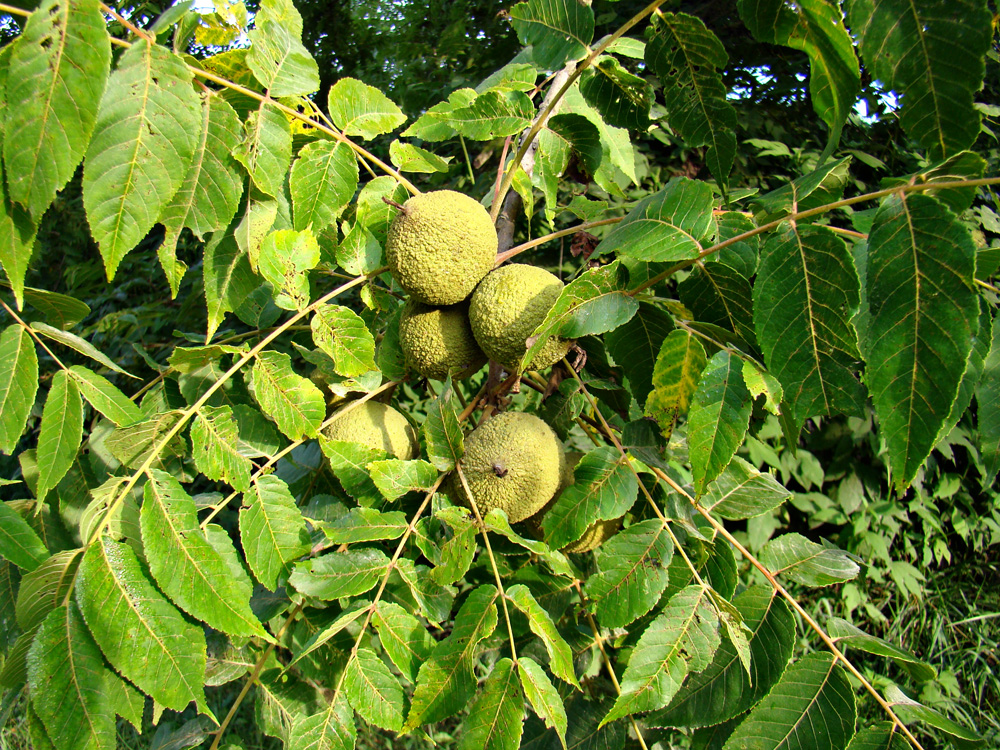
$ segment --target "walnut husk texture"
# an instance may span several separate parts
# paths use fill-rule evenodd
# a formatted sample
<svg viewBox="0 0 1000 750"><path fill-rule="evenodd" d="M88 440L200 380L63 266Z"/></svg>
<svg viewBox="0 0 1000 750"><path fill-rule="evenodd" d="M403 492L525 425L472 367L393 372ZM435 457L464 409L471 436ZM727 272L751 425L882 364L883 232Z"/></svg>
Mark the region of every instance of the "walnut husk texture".
<svg viewBox="0 0 1000 750"><path fill-rule="evenodd" d="M396 458L406 460L416 458L419 454L419 445L416 431L403 414L388 405L372 401L368 401L347 411L349 404L341 409L342 414L324 430L324 435L331 440L354 442L382 451Z"/></svg>
<svg viewBox="0 0 1000 750"><path fill-rule="evenodd" d="M509 372L515 372L527 350L526 341L542 322L563 289L563 284L557 277L541 268L524 264L510 264L494 270L483 279L472 295L469 316L474 336L487 356L499 363ZM569 340L551 337L523 369L543 369L562 359L568 352L572 344Z"/></svg>
<svg viewBox="0 0 1000 750"><path fill-rule="evenodd" d="M472 198L454 191L443 190L419 194L407 200L389 228L386 246L386 257L390 272L403 289L415 300L430 305L452 305L465 299L494 265L498 242L496 231L485 208Z"/></svg>
<svg viewBox="0 0 1000 750"><path fill-rule="evenodd" d="M562 446L552 429L541 419L533 415L517 412L508 412L492 417L465 438L465 452L461 462L462 469L477 506L484 515L494 508L504 509L511 523L519 522L533 515L551 499L559 487L564 465ZM456 472L449 484L448 490L451 500L469 506L467 496Z"/></svg>
<svg viewBox="0 0 1000 750"><path fill-rule="evenodd" d="M399 340L407 365L428 379L443 380L450 374L453 378L462 379L474 374L486 363L487 358L475 341L468 318L468 303L442 307L429 306L411 299L404 305L399 322Z"/></svg>

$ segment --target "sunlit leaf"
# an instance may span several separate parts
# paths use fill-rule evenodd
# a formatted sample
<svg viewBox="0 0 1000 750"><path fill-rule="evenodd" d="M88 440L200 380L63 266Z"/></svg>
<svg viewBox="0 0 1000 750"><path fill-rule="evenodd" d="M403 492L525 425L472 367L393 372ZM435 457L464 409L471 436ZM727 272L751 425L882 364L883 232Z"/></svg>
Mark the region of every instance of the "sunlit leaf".
<svg viewBox="0 0 1000 750"><path fill-rule="evenodd" d="M251 381L255 397L265 413L274 420L280 430L293 441L315 436L326 414L325 401L321 392L310 380L296 374L292 369L290 357L286 354L271 350L259 352L251 373Z"/></svg>
<svg viewBox="0 0 1000 750"><path fill-rule="evenodd" d="M246 167L256 187L270 196L278 196L284 184L284 178L290 166L292 147L292 138L289 123L284 114L273 107L263 104L250 114L244 123L242 142L232 152L234 157Z"/></svg>
<svg viewBox="0 0 1000 750"><path fill-rule="evenodd" d="M484 683L482 691L472 703L463 725L462 737L458 745L459 750L516 750L520 745L524 708L524 698L520 681L513 664L508 657L498 661Z"/></svg>
<svg viewBox="0 0 1000 750"><path fill-rule="evenodd" d="M824 586L843 582L855 578L861 570L858 564L844 551L815 543L796 533L788 533L771 540L760 553L760 561L774 573L779 576L786 576L807 586Z"/></svg>
<svg viewBox="0 0 1000 750"><path fill-rule="evenodd" d="M304 520L286 484L275 475L264 475L255 480L251 491L245 494L243 499L244 507L240 510L239 521L240 536L247 562L258 581L268 589L274 592L279 578L287 574L288 564L309 550L309 543Z"/></svg>
<svg viewBox="0 0 1000 750"><path fill-rule="evenodd" d="M331 88L328 95L328 105L331 118L336 126L346 135L354 135L369 140L393 130L405 122L406 118L398 106L379 90L353 78L345 77L339 79Z"/></svg>
<svg viewBox="0 0 1000 750"><path fill-rule="evenodd" d="M665 437L671 436L678 418L687 412L707 362L704 346L694 333L685 329L678 329L669 332L662 342L656 358L652 375L652 390L646 400L645 414L655 419Z"/></svg>
<svg viewBox="0 0 1000 750"><path fill-rule="evenodd" d="M318 65L302 42L302 20L294 6L289 2L263 0L255 17L255 27L249 34L251 45L246 57L246 63L257 79L267 89L270 96L279 97L310 94L318 90L320 85Z"/></svg>
<svg viewBox="0 0 1000 750"><path fill-rule="evenodd" d="M345 377L356 377L377 368L374 358L375 350L375 340L361 318L349 308L337 305L327 304L317 309L310 321L314 344L333 360L335 372Z"/></svg>
<svg viewBox="0 0 1000 750"><path fill-rule="evenodd" d="M209 479L226 481L235 489L242 492L249 490L252 463L238 452L239 444L238 426L230 407L226 406L217 407L203 406L191 428L192 448L192 456L200 472Z"/></svg>
<svg viewBox="0 0 1000 750"><path fill-rule="evenodd" d="M76 589L77 600L89 628L108 661L129 680L164 706L181 711L193 700L207 713L202 685L205 667L205 642L202 629L189 623L180 612L157 591L129 546L102 537L88 548L79 571Z"/></svg>
<svg viewBox="0 0 1000 750"><path fill-rule="evenodd" d="M778 506L792 497L792 493L779 483L772 474L760 471L736 455L716 480L711 483L700 500L702 506L720 516L730 520L741 520L758 516Z"/></svg>
<svg viewBox="0 0 1000 750"><path fill-rule="evenodd" d="M421 665L428 659L436 644L434 638L416 617L398 605L379 600L373 615L373 623L381 644L389 657L396 666L411 682L415 683Z"/></svg>
<svg viewBox="0 0 1000 750"><path fill-rule="evenodd" d="M404 693L397 679L389 670L385 663L370 648L359 648L354 657L349 661L344 682L344 688L351 705L368 722L391 731L398 732L402 727L404 716Z"/></svg>
<svg viewBox="0 0 1000 750"><path fill-rule="evenodd" d="M69 370L82 396L98 411L113 422L117 426L123 426L143 420L143 415L139 408L108 380L86 368L75 364Z"/></svg>
<svg viewBox="0 0 1000 750"><path fill-rule="evenodd" d="M338 218L355 193L358 182L358 166L355 155L348 145L331 141L316 141L301 148L291 170L289 185L294 213L294 228L300 230L309 228L318 233Z"/></svg>
<svg viewBox="0 0 1000 750"><path fill-rule="evenodd" d="M40 500L44 500L49 491L56 486L69 469L79 449L83 430L83 404L76 381L64 370L55 372L43 412L37 450L37 459L39 467L36 495Z"/></svg>
<svg viewBox="0 0 1000 750"><path fill-rule="evenodd" d="M83 197L91 232L99 245L109 280L113 278L122 259L133 249L152 227L165 207L180 187L195 153L201 118L199 99L192 86L192 74L181 58L156 45L140 39L124 53L104 92L93 137L85 161L83 175Z"/></svg>
<svg viewBox="0 0 1000 750"><path fill-rule="evenodd" d="M594 13L590 6L573 0L531 0L516 4L510 11L511 21L523 45L532 45L532 58L539 67L555 70L562 67L567 60L581 59L587 52L594 33Z"/></svg>
<svg viewBox="0 0 1000 750"><path fill-rule="evenodd" d="M740 359L724 349L714 355L708 362L702 374L692 400L688 422L689 451L696 491L700 494L718 477L742 442L747 432L752 404L749 393L743 381Z"/></svg>
<svg viewBox="0 0 1000 750"><path fill-rule="evenodd" d="M107 80L111 54L109 35L97 1L45 0L24 24L21 36L12 47L6 97L18 106L7 107L3 151L10 198L25 207L38 221L58 191L69 181L86 152L98 115L98 108Z"/></svg>
<svg viewBox="0 0 1000 750"><path fill-rule="evenodd" d="M352 548L341 552L335 551L297 564L289 578L289 582L298 591L308 596L328 601L358 595L370 590L387 573L389 558L379 550L372 548Z"/></svg>
<svg viewBox="0 0 1000 750"><path fill-rule="evenodd" d="M528 619L529 627L544 643L550 659L550 668L556 676L578 689L580 685L574 671L572 650L559 632L549 613L540 605L525 585L518 584L507 588L506 595L516 608L522 611Z"/></svg>
<svg viewBox="0 0 1000 750"><path fill-rule="evenodd" d="M5 502L0 504L0 556L16 565L23 570L29 572L35 569L49 557L49 552L42 541L22 517Z"/></svg>

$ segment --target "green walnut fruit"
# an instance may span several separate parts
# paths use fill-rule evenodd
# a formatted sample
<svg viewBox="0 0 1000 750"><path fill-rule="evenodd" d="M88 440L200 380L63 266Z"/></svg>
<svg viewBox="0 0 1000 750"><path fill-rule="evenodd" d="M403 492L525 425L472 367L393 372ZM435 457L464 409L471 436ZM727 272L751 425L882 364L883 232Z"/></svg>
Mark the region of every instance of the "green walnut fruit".
<svg viewBox="0 0 1000 750"><path fill-rule="evenodd" d="M620 528L623 517L614 519L597 521L590 525L579 539L563 547L561 551L568 553L583 553L595 549L606 540L615 535ZM539 539L543 538L542 521L549 510L555 505L565 488L575 483L574 468L584 454L574 451L565 453L565 468L562 475L559 489L554 497L539 511L524 522L533 535Z"/></svg>
<svg viewBox="0 0 1000 750"><path fill-rule="evenodd" d="M494 265L498 243L496 231L487 211L474 199L453 191L443 190L416 195L405 202L390 226L385 249L388 268L400 286L419 302L432 305L451 305L466 299L480 281Z"/></svg>
<svg viewBox="0 0 1000 750"><path fill-rule="evenodd" d="M484 515L494 508L504 509L511 523L519 522L533 515L551 499L558 489L564 466L562 446L552 429L538 417L526 413L508 412L493 417L473 431L465 440L465 451L461 463L462 470L480 513ZM449 484L448 492L454 501L470 505L457 471Z"/></svg>
<svg viewBox="0 0 1000 750"><path fill-rule="evenodd" d="M469 316L473 334L484 352L510 372L515 372L527 349L526 341L541 323L565 286L557 277L541 268L523 264L510 264L494 270L483 279L472 295ZM551 337L531 360L524 365L525 369L540 369L550 366L566 355L573 341Z"/></svg>
<svg viewBox="0 0 1000 750"><path fill-rule="evenodd" d="M341 415L323 430L324 435L331 440L354 442L382 451L396 458L406 460L416 458L419 454L419 445L416 431L402 413L387 405L372 401L367 401L359 406L348 404L336 413Z"/></svg>
<svg viewBox="0 0 1000 750"><path fill-rule="evenodd" d="M467 314L468 305L464 303L443 307L433 307L411 299L404 305L399 322L399 340L407 365L428 379L443 380L450 374L454 378L467 378L474 374L486 363L487 359L473 337Z"/></svg>

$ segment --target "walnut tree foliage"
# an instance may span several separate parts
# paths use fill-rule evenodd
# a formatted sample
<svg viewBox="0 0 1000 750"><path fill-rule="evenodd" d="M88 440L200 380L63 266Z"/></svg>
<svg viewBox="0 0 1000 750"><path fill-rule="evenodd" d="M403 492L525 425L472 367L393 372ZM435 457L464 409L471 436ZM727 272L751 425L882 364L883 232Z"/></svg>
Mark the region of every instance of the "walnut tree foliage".
<svg viewBox="0 0 1000 750"><path fill-rule="evenodd" d="M512 2L498 20L511 35L511 58L473 87L457 87L414 111L362 79L322 75L309 47L323 43L290 0L265 0L250 14L241 2L177 3L157 18L125 17L97 0L42 0L0 51L0 305L0 449L15 469L0 479L0 677L5 711L22 694L35 747L113 749L120 720L141 729L182 711L213 749L237 742L232 717L249 704L258 729L293 750L350 750L363 723L431 746L432 724L449 721L459 748L613 748L673 741L726 750L904 748L929 735L967 747L982 743L976 730L912 699L914 683L935 678L935 666L839 617L819 618L799 601L812 590L856 580L867 562L820 535L787 531L750 550L744 531L794 497L759 456L767 429L790 450L826 419L867 423L896 497L919 487L933 452L960 422L969 425L984 493L1000 470L1000 295L990 280L1000 258L976 226L974 206L1000 179L988 175L981 94L996 26L985 0L739 0L735 22L759 48L803 56L810 74L800 96L822 138L812 159L768 190L748 167L747 149L801 146L744 139L754 117L732 92L738 77L723 39L701 17L655 3L610 21L580 0ZM577 351L547 372L504 373L495 365L464 382L427 383L407 372L396 337L402 294L382 263L393 208L411 193L449 186L481 200L499 223L502 259L571 243L558 268L569 282L532 337L524 362L553 335L577 340ZM496 407L538 413L581 458L575 480L536 530L454 504L439 489L461 470L463 432ZM420 429L421 457L405 461L321 434L343 397L389 400ZM67 255L82 231L100 251L87 283L107 315L72 296L46 286L32 260L65 232ZM898 97L891 118L907 158L868 155L853 107L875 80ZM126 320L110 303L153 270L172 298L170 325L140 327L155 312L136 305ZM623 528L593 553L563 553L594 521L624 518ZM649 137L690 157L648 190L656 152L635 147ZM868 184L872 164L911 165ZM851 660L861 653L883 673L865 678ZM122 330L148 330L151 340L115 341ZM87 227L57 222L75 206Z"/></svg>

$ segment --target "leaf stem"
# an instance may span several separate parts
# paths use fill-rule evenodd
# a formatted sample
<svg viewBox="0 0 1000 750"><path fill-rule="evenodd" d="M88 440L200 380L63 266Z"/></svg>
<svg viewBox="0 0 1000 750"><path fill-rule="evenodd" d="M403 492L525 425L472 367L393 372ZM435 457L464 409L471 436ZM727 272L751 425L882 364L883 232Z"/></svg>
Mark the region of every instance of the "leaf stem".
<svg viewBox="0 0 1000 750"><path fill-rule="evenodd" d="M623 217L605 219L587 222L565 229L554 232L518 245L497 255L494 266L498 266L512 257L527 250L558 238L574 234L595 227L618 223Z"/></svg>
<svg viewBox="0 0 1000 750"><path fill-rule="evenodd" d="M939 190L955 188L976 187L1000 184L1000 177L944 182L901 185L845 199L803 211L793 213L737 235L704 250L695 257L678 263L651 278L628 292L631 297L659 283L679 271L687 268L704 258L729 246L774 229L784 222L800 220L825 213L840 208L876 199L897 193L920 192L928 190Z"/></svg>
<svg viewBox="0 0 1000 750"><path fill-rule="evenodd" d="M897 715L889 704L849 660L825 631L785 588L777 579L775 574L764 565L744 546L716 519L706 510L686 491L675 482L664 472L656 467L650 467L673 490L687 499L698 513L704 517L717 533L741 553L767 580L774 590L784 598L807 624L820 638L831 652L871 695L910 742L916 750L923 750L923 747Z"/></svg>
<svg viewBox="0 0 1000 750"><path fill-rule="evenodd" d="M512 661L518 663L513 632L505 594L494 555L489 541L488 532L474 497L469 487L460 463L457 463L455 469L462 485L463 490L476 517L480 529L495 578L508 632Z"/></svg>

